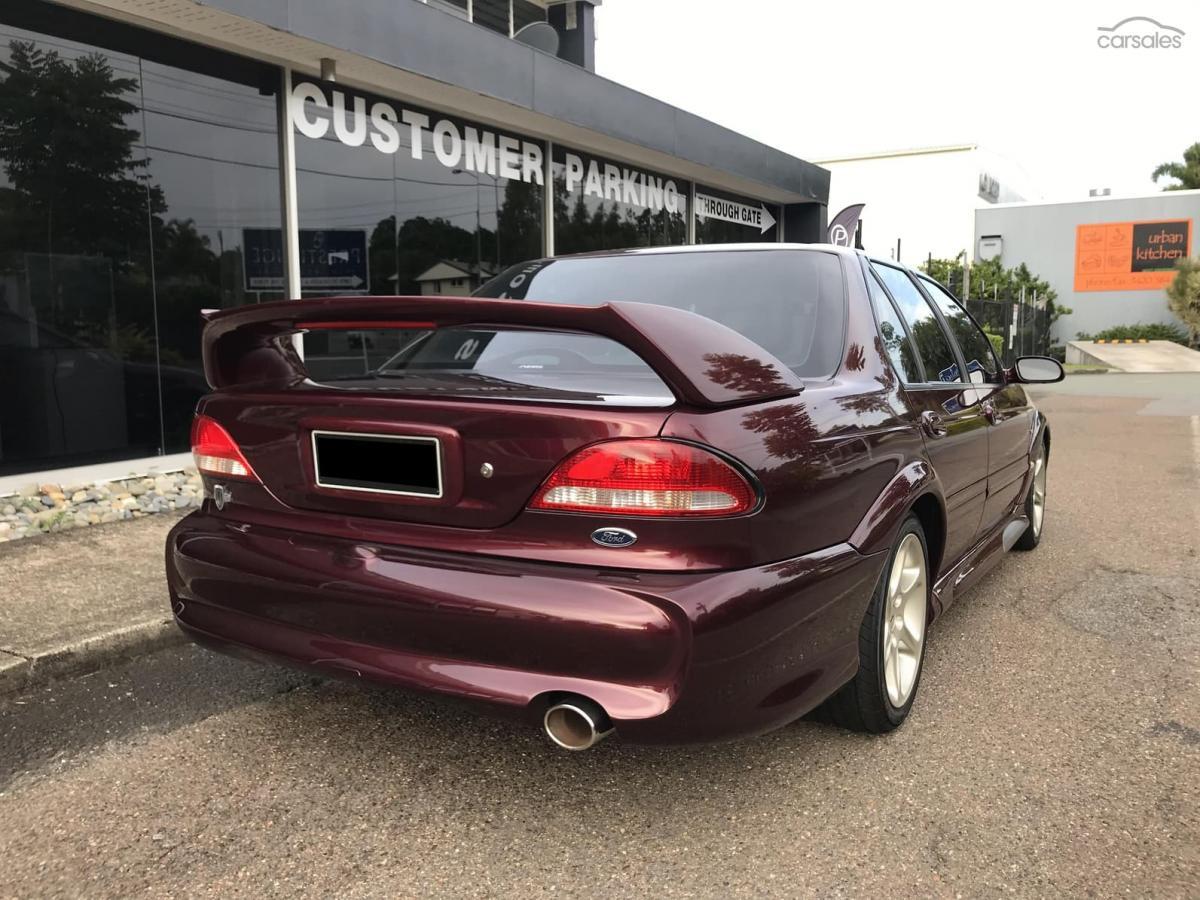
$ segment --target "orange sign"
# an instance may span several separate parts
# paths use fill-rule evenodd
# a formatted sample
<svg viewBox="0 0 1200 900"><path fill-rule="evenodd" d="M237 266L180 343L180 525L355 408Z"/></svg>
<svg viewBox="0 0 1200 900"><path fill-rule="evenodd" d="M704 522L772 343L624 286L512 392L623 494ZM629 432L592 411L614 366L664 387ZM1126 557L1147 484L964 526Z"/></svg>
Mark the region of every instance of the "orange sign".
<svg viewBox="0 0 1200 900"><path fill-rule="evenodd" d="M1074 285L1076 292L1099 291L1159 290L1173 279L1175 262L1190 255L1192 219L1090 224L1077 226Z"/></svg>

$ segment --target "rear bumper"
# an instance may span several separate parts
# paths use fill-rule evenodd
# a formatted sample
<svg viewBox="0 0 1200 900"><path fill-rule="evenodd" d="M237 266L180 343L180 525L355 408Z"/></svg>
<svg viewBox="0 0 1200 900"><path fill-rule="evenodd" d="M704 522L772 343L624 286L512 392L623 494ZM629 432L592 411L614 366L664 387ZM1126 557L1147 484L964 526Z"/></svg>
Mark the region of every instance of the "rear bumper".
<svg viewBox="0 0 1200 900"><path fill-rule="evenodd" d="M665 574L593 569L385 546L230 521L206 509L183 519L168 536L166 560L171 603L179 626L197 641L237 655L263 656L325 672L484 701L518 715L536 716L549 694L568 691L589 697L605 707L623 737L636 741L669 743L717 739L768 730L804 714L849 679L857 668L857 631L884 556L863 557L848 545L757 568L721 572Z"/></svg>

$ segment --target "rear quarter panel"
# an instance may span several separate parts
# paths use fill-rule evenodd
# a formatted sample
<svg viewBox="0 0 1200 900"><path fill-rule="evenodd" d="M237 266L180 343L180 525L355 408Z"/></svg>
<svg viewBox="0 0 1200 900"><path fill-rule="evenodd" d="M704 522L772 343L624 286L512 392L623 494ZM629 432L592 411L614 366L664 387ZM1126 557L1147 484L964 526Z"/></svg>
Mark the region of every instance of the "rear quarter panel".
<svg viewBox="0 0 1200 900"><path fill-rule="evenodd" d="M867 515L877 510L880 497L904 467L924 457L924 445L879 337L859 269L847 269L847 323L844 357L834 378L807 381L800 396L718 411L677 411L667 420L662 435L709 444L735 456L754 472L764 491L764 504L749 520L747 539L752 545L756 563L787 559L847 541ZM894 506L911 503L914 497L883 498Z"/></svg>
<svg viewBox="0 0 1200 900"><path fill-rule="evenodd" d="M807 391L799 398L768 403L751 408L704 414L677 413L668 420L663 435L708 444L730 453L750 468L762 486L765 502L748 520L745 538L751 545L756 563L787 559L847 541L898 472L922 450L920 437L890 408L885 395L846 394L844 384L832 383Z"/></svg>

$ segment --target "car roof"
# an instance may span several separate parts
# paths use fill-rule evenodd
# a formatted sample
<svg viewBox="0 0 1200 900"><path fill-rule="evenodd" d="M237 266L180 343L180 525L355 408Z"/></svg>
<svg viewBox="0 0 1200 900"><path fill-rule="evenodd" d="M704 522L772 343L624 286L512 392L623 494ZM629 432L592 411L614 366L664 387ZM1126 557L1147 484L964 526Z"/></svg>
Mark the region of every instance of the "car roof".
<svg viewBox="0 0 1200 900"><path fill-rule="evenodd" d="M885 258L863 252L861 255L870 263L877 263L904 270L912 274L924 277L930 277L925 273L916 268L902 262L889 258Z"/></svg>
<svg viewBox="0 0 1200 900"><path fill-rule="evenodd" d="M756 242L752 243L727 243L696 245L681 245L618 249L584 252L553 257L559 259L597 258L609 257L728 252L741 252L791 250L814 250L842 255L857 255L861 252L851 248L825 243L797 243Z"/></svg>

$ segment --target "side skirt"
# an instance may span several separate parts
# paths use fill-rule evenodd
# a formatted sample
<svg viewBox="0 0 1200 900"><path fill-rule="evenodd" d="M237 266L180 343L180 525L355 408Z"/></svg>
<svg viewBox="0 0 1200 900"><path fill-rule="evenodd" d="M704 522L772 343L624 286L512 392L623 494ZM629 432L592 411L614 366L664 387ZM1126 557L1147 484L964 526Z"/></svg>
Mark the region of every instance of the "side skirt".
<svg viewBox="0 0 1200 900"><path fill-rule="evenodd" d="M1029 521L1023 514L1014 516L996 528L973 546L956 566L940 578L933 587L933 620L947 609L968 589L1001 560L1029 525Z"/></svg>

